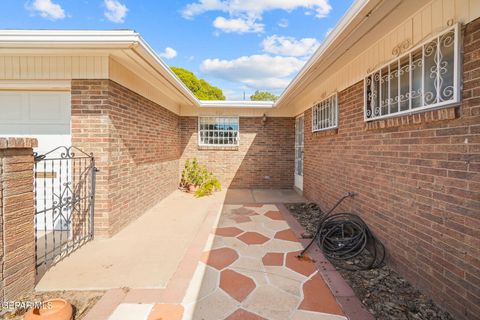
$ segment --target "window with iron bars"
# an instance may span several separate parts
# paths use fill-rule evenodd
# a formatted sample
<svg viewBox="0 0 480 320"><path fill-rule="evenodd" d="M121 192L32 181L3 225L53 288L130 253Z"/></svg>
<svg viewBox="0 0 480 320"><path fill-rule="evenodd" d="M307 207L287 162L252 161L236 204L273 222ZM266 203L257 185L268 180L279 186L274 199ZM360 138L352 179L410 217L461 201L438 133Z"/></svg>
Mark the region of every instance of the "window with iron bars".
<svg viewBox="0 0 480 320"><path fill-rule="evenodd" d="M336 93L318 103L313 107L312 112L312 132L321 131L329 129L333 129L338 127L338 108L337 95Z"/></svg>
<svg viewBox="0 0 480 320"><path fill-rule="evenodd" d="M199 146L217 146L222 147L235 146L239 146L239 117L225 117L205 116L201 116L199 120L198 128L199 132L198 137L198 142Z"/></svg>
<svg viewBox="0 0 480 320"><path fill-rule="evenodd" d="M460 103L459 84L459 27L456 25L428 40L370 74L365 78L364 85L365 109L364 117L366 121L413 113Z"/></svg>

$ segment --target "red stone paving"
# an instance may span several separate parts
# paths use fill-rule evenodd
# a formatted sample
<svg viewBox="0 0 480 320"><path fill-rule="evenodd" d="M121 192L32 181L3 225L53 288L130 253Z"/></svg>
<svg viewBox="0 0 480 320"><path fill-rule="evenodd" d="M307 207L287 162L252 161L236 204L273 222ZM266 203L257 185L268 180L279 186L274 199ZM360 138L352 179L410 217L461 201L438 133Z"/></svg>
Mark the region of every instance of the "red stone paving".
<svg viewBox="0 0 480 320"><path fill-rule="evenodd" d="M246 232L236 238L240 240L249 245L259 245L264 243L271 239L257 232Z"/></svg>
<svg viewBox="0 0 480 320"><path fill-rule="evenodd" d="M242 302L256 287L255 282L250 278L244 275L230 269L226 269L220 273L220 288L222 289L237 301Z"/></svg>
<svg viewBox="0 0 480 320"><path fill-rule="evenodd" d="M273 220L284 220L283 217L283 215L278 211L269 211L265 213L265 217L266 216Z"/></svg>
<svg viewBox="0 0 480 320"><path fill-rule="evenodd" d="M230 248L220 248L216 249L206 252L204 252L201 259L204 263L218 270L221 270L228 266L238 259L239 257L238 253L234 250Z"/></svg>
<svg viewBox="0 0 480 320"><path fill-rule="evenodd" d="M177 304L155 304L148 318L148 320L181 320L183 316L184 309L181 305Z"/></svg>
<svg viewBox="0 0 480 320"><path fill-rule="evenodd" d="M218 228L215 230L215 234L219 236L228 237L235 237L244 232L240 229L235 227L224 227L222 228Z"/></svg>
<svg viewBox="0 0 480 320"><path fill-rule="evenodd" d="M258 215L254 210L245 208L246 207L240 207L242 208L234 209L231 212L234 214L238 215L253 216Z"/></svg>
<svg viewBox="0 0 480 320"><path fill-rule="evenodd" d="M296 252L291 252L287 253L286 260L286 267L287 267L296 272L302 274L307 277L313 274L316 270L315 264L312 261L308 256L304 256L303 258L298 258L297 256L300 252L298 251Z"/></svg>
<svg viewBox="0 0 480 320"><path fill-rule="evenodd" d="M264 257L262 259L264 265L267 266L283 266L284 254L282 253L273 252L271 253L266 253Z"/></svg>
<svg viewBox="0 0 480 320"><path fill-rule="evenodd" d="M246 216L238 215L236 215L230 218L236 222L239 223L247 222L251 222L252 221L250 217Z"/></svg>
<svg viewBox="0 0 480 320"><path fill-rule="evenodd" d="M317 273L303 285L303 289L304 297L299 307L300 310L304 310L334 314L341 315L345 315L330 290L323 280L319 273Z"/></svg>
<svg viewBox="0 0 480 320"><path fill-rule="evenodd" d="M280 231L275 234L274 238L277 239L295 242L299 242L294 232L290 229L285 229L287 230Z"/></svg>
<svg viewBox="0 0 480 320"><path fill-rule="evenodd" d="M243 309L237 309L237 310L225 319L226 320L268 320L260 316L249 312Z"/></svg>

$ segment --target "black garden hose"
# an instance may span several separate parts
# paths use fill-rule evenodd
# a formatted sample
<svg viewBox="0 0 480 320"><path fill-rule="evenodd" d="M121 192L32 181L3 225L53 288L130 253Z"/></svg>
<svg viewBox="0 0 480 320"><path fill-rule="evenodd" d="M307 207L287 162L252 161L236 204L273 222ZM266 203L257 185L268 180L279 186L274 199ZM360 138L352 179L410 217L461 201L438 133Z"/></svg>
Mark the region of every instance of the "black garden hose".
<svg viewBox="0 0 480 320"><path fill-rule="evenodd" d="M336 266L348 270L365 270L382 267L385 256L385 249L383 245L374 235L363 220L359 216L352 213L343 213L331 214L336 207L347 197L353 197L355 193L348 193L340 199L333 208L326 213L320 220L315 234L311 241L299 256L303 256L305 253L315 241L328 259Z"/></svg>

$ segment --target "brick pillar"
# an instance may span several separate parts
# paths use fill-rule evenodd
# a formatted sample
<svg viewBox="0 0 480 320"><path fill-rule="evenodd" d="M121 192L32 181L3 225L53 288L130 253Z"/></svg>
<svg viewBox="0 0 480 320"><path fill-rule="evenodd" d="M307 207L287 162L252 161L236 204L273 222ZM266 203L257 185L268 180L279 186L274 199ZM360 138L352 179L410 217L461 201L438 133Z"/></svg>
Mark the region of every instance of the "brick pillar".
<svg viewBox="0 0 480 320"><path fill-rule="evenodd" d="M33 148L37 146L37 140L28 138L0 138L0 282L0 300L12 300L33 289L35 284L35 256L34 211L34 169Z"/></svg>

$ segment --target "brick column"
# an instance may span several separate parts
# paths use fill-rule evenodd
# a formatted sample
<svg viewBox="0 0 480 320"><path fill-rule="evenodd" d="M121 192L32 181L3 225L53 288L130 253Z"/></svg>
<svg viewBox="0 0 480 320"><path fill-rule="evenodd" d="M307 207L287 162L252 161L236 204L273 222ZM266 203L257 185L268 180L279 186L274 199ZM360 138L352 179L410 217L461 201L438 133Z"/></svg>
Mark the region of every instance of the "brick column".
<svg viewBox="0 0 480 320"><path fill-rule="evenodd" d="M12 300L33 289L35 284L35 257L34 212L34 162L32 148L37 147L37 140L29 138L0 138L0 284L0 300Z"/></svg>

